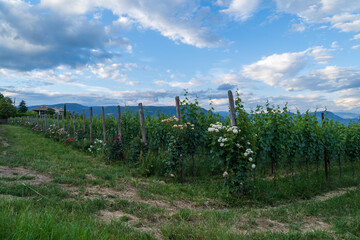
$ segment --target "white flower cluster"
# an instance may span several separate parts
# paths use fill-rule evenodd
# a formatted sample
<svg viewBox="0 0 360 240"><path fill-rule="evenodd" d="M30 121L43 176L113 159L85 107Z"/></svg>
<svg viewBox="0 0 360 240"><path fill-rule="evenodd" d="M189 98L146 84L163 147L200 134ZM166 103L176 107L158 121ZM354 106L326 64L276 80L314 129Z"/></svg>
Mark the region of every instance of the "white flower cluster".
<svg viewBox="0 0 360 240"><path fill-rule="evenodd" d="M225 142L229 139L223 137L219 137L218 142L220 142L218 143Z"/></svg>
<svg viewBox="0 0 360 240"><path fill-rule="evenodd" d="M95 138L94 143L95 144L91 145L90 146L88 149L89 152L92 152L101 151L101 148L107 145L105 144L107 143L103 142L103 140L96 139Z"/></svg>
<svg viewBox="0 0 360 240"><path fill-rule="evenodd" d="M104 140L95 139L94 143L96 144L97 143L101 143L105 146L107 144L102 141Z"/></svg>
<svg viewBox="0 0 360 240"><path fill-rule="evenodd" d="M172 117L171 117L167 119L162 120L162 122L167 122L178 121L180 120L176 117L174 116Z"/></svg>
<svg viewBox="0 0 360 240"><path fill-rule="evenodd" d="M178 125L175 125L177 124L173 125L173 128L176 128L183 129L188 127L192 129L190 130L194 130L194 124L192 124L189 122L181 125L180 124Z"/></svg>
<svg viewBox="0 0 360 240"><path fill-rule="evenodd" d="M224 146L224 142L228 141L228 139L223 137L219 137L218 142L219 142L221 147L223 147Z"/></svg>
<svg viewBox="0 0 360 240"><path fill-rule="evenodd" d="M247 148L244 154L245 158L246 157L253 153L253 151L249 148L248 150ZM250 157L248 158L249 162L251 162L254 160L252 159L254 158ZM254 169L257 167L255 166L257 165L253 164L251 165L252 169Z"/></svg>
<svg viewBox="0 0 360 240"><path fill-rule="evenodd" d="M244 154L245 157L253 153L253 151L249 148L248 150L247 148Z"/></svg>
<svg viewBox="0 0 360 240"><path fill-rule="evenodd" d="M240 131L237 126L225 126L220 122L215 123L217 124L210 124L210 127L208 129L209 132L218 132L223 129L229 132L233 132L235 134L239 133Z"/></svg>

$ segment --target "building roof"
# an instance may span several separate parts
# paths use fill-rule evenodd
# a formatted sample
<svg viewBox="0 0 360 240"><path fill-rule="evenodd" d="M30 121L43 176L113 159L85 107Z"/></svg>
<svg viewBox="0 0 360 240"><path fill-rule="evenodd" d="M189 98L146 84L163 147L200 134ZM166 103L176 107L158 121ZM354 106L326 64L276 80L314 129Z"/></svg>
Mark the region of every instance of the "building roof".
<svg viewBox="0 0 360 240"><path fill-rule="evenodd" d="M59 110L57 111L63 112L65 110L63 109L60 107L61 108L56 107L52 108L55 110Z"/></svg>
<svg viewBox="0 0 360 240"><path fill-rule="evenodd" d="M60 107L61 108L55 107L54 108L46 106L42 106L37 108L31 109L34 111L39 112L43 111L47 111L51 109L56 111L63 112L64 110Z"/></svg>
<svg viewBox="0 0 360 240"><path fill-rule="evenodd" d="M37 108L31 109L34 111L46 111L50 109L50 107L46 106L42 106Z"/></svg>

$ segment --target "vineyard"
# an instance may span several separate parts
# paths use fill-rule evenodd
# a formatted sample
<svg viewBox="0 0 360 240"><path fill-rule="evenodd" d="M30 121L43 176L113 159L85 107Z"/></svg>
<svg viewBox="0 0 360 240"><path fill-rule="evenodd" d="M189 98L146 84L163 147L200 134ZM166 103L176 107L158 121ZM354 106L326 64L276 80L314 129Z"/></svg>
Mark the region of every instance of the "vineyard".
<svg viewBox="0 0 360 240"><path fill-rule="evenodd" d="M192 103L187 96L181 101L176 96L177 116L171 116L160 113L145 116L141 104L139 104L139 113L126 110L121 114L119 106L117 119L113 116L92 116L91 107L89 119L83 115L66 113L62 115L45 115L9 119L11 124L24 126L66 145L70 145L111 162L119 161L137 170L142 175L149 176L153 175L168 177L180 182L185 182L187 177L222 177L224 181L224 192L231 197L239 198L254 191L262 192L258 179L264 177L273 178L273 190L277 191L277 180L288 175L292 182L301 181L313 174L323 177L325 183L332 177L342 178L343 168L351 168L353 178L358 167L360 150L360 123L354 122L347 125L327 120L323 113L323 122L318 122L315 116L308 111L304 114L290 112L286 107L274 106L267 102L265 106L259 106L251 113L246 112L238 95L234 100L229 90L229 101L230 117L222 118L211 109L205 113L196 100Z"/></svg>

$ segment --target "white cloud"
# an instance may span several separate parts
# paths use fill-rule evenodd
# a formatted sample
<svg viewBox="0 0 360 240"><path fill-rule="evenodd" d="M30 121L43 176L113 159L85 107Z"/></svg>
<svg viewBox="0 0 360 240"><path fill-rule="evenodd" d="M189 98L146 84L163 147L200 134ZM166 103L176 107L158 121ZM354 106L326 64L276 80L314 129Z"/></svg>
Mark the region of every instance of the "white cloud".
<svg viewBox="0 0 360 240"><path fill-rule="evenodd" d="M351 89L345 89L341 91L338 92L339 96L338 98L334 100L334 102L344 110L344 109L348 111L351 110L355 110L359 111L360 109L360 88L355 88Z"/></svg>
<svg viewBox="0 0 360 240"><path fill-rule="evenodd" d="M329 55L329 52L333 50L331 50L327 49L322 46L318 46L308 49L308 55L310 56L316 61L321 64L328 64L328 61L332 59L333 57Z"/></svg>
<svg viewBox="0 0 360 240"><path fill-rule="evenodd" d="M301 52L292 52L280 54L274 54L270 56L264 57L260 60L252 64L248 65L244 65L241 73L246 77L255 80L259 80L271 86L282 87L287 86L286 81L295 77L300 71L304 69L311 59L315 60L318 64L326 64L332 58L329 54L330 50L325 48L321 46L316 46Z"/></svg>
<svg viewBox="0 0 360 240"><path fill-rule="evenodd" d="M360 30L360 14L350 14L346 13L341 15L336 15L331 18L329 18L331 23L332 23L332 27L340 30L344 32L359 32Z"/></svg>
<svg viewBox="0 0 360 240"><path fill-rule="evenodd" d="M355 45L351 47L353 48L352 49L356 50L356 49L360 48L360 45Z"/></svg>
<svg viewBox="0 0 360 240"><path fill-rule="evenodd" d="M209 104L211 102L212 104L216 106L221 105L225 105L229 104L229 99L227 98L218 98L220 99L215 99L209 100Z"/></svg>
<svg viewBox="0 0 360 240"><path fill-rule="evenodd" d="M230 4L227 9L222 10L221 12L225 13L234 18L235 20L240 21L244 21L251 17L252 15L257 9L260 3L260 0L250 0L252 1L244 0L232 0ZM224 5L224 3L222 2L218 2L218 5Z"/></svg>
<svg viewBox="0 0 360 240"><path fill-rule="evenodd" d="M339 46L337 41L333 41L335 42L332 42L331 47L332 48L338 48Z"/></svg>
<svg viewBox="0 0 360 240"><path fill-rule="evenodd" d="M135 68L138 68L138 65L135 63L118 63L106 64L100 63L102 64L89 65L88 67L92 74L96 75L97 77L105 79L106 78L116 80L121 82L125 82L127 80L127 76L125 72L131 71Z"/></svg>
<svg viewBox="0 0 360 240"><path fill-rule="evenodd" d="M286 0L275 0L279 11L285 12L297 15L304 21L308 23L330 23L332 27L344 32L356 32L360 31L360 15L355 13L360 10L360 0L293 0L292 1Z"/></svg>
<svg viewBox="0 0 360 240"><path fill-rule="evenodd" d="M304 32L306 28L305 24L301 22L301 23L296 24L298 23L291 24L293 25L291 27L292 31L297 32Z"/></svg>
<svg viewBox="0 0 360 240"><path fill-rule="evenodd" d="M174 81L168 82L170 81L164 81L160 80L152 82L154 83L154 84L162 86L163 85L167 85L172 87L184 89L191 88L202 85L204 83L204 79L192 78L189 81L185 82L178 81Z"/></svg>
<svg viewBox="0 0 360 240"><path fill-rule="evenodd" d="M351 40L356 40L360 39L360 34L358 34L354 36Z"/></svg>
<svg viewBox="0 0 360 240"><path fill-rule="evenodd" d="M129 27L130 24L136 23L139 27L158 31L164 36L172 40L199 47L216 47L224 44L223 40L211 32L211 25L207 25L205 20L207 8L201 7L195 2L191 0L171 0L167 1L157 0L106 0L102 1L88 0L84 0L78 1L74 4L72 0L42 0L40 4L44 7L50 8L57 11L61 11L67 14L84 14L98 7L112 10L115 15L119 16L119 20L113 24L120 25Z"/></svg>
<svg viewBox="0 0 360 240"><path fill-rule="evenodd" d="M283 80L291 77L297 74L306 64L306 58L305 60L306 51L301 52L276 54L263 58L257 62L249 65L244 65L241 72L245 77L250 78L256 80L260 80L271 86L278 86Z"/></svg>

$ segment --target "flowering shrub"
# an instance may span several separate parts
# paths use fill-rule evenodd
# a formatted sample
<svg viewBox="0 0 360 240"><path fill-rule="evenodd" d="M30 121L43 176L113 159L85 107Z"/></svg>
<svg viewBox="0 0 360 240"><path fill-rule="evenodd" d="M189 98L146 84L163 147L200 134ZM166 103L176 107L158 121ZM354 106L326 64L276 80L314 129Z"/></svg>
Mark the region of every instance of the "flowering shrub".
<svg viewBox="0 0 360 240"><path fill-rule="evenodd" d="M194 129L194 125L189 122L182 124L174 124L172 122L177 120L177 118L173 117L162 121L165 123L173 124L172 130L168 133L169 140L168 143L168 153L166 158L164 159L166 171L165 175L173 177L178 174L182 183L184 180L184 175L183 168L184 160L189 152L190 148L190 143L189 139L191 135L191 133Z"/></svg>
<svg viewBox="0 0 360 240"><path fill-rule="evenodd" d="M36 132L37 132L41 131L41 127L37 124L31 129Z"/></svg>
<svg viewBox="0 0 360 240"><path fill-rule="evenodd" d="M225 186L228 193L239 197L245 194L249 188L250 184L250 178L251 174L256 167L254 160L254 152L251 147L252 145L253 137L249 129L250 123L248 118L243 109L239 99L236 100L238 114L237 118L238 126L226 126L219 122L210 125L208 131L211 135L210 152L214 160L220 160L223 168L223 176L225 180Z"/></svg>
<svg viewBox="0 0 360 240"><path fill-rule="evenodd" d="M65 145L69 145L75 141L75 138L71 137L72 138L66 138L65 141L64 139L62 143Z"/></svg>
<svg viewBox="0 0 360 240"><path fill-rule="evenodd" d="M104 140L95 139L93 144L89 146L88 151L97 156L100 155L104 154L105 153L106 143L102 141Z"/></svg>

